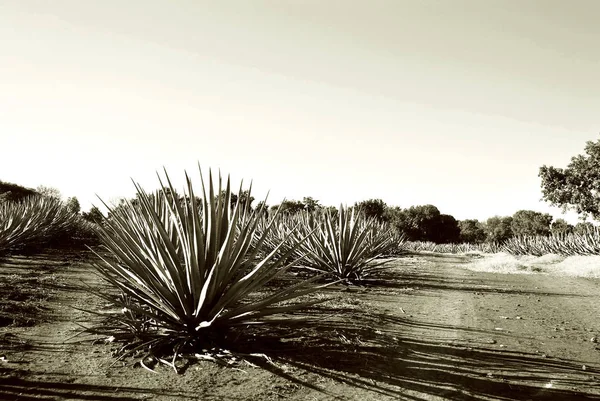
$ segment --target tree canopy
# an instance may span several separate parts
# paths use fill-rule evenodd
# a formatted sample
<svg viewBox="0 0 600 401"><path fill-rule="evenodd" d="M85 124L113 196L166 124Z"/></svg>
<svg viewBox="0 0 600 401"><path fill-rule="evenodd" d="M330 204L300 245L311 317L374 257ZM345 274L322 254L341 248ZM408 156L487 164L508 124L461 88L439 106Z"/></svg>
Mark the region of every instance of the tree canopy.
<svg viewBox="0 0 600 401"><path fill-rule="evenodd" d="M566 168L558 168L544 165L540 168L541 186L544 200L555 206L560 207L564 210L571 209L585 217L591 216L596 220L600 219L600 140L595 142L588 141L585 147L584 154L572 157L571 161Z"/></svg>

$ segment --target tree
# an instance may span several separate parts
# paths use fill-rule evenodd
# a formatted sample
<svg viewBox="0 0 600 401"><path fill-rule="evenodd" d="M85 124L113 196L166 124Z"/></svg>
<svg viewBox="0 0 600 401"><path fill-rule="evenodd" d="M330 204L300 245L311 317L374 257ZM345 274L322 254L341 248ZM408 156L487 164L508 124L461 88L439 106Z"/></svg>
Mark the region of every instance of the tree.
<svg viewBox="0 0 600 401"><path fill-rule="evenodd" d="M304 205L304 209L310 212L316 211L317 209L321 209L322 207L319 203L319 201L314 199L311 197L304 197L302 202Z"/></svg>
<svg viewBox="0 0 600 401"><path fill-rule="evenodd" d="M89 211L90 212L84 212L83 211L82 216L85 220L98 224L102 223L104 216L102 212L95 206L92 206Z"/></svg>
<svg viewBox="0 0 600 401"><path fill-rule="evenodd" d="M550 235L550 226L553 219L551 215L529 210L518 210L513 216L511 227L514 236L529 235Z"/></svg>
<svg viewBox="0 0 600 401"><path fill-rule="evenodd" d="M74 214L78 214L80 212L81 208L80 204L77 198L75 197L69 197L65 203L65 206L68 211Z"/></svg>
<svg viewBox="0 0 600 401"><path fill-rule="evenodd" d="M36 192L45 197L46 197L54 198L59 200L63 197L62 196L59 190L55 188L51 187L48 187L41 185L36 188Z"/></svg>
<svg viewBox="0 0 600 401"><path fill-rule="evenodd" d="M555 206L561 207L564 211L570 208L585 217L591 216L596 220L600 219L600 140L595 142L587 141L585 148L585 154L574 156L566 168L559 168L543 165L538 172L541 178L541 186L544 200Z"/></svg>
<svg viewBox="0 0 600 401"><path fill-rule="evenodd" d="M505 241L513 236L512 229L511 227L513 218L509 216L503 217L498 216L494 216L487 219L485 223L484 228L486 235L486 240L489 242L501 242Z"/></svg>
<svg viewBox="0 0 600 401"><path fill-rule="evenodd" d="M574 233L577 234L584 235L594 231L595 227L592 223L588 222L580 222L575 225L574 229Z"/></svg>
<svg viewBox="0 0 600 401"><path fill-rule="evenodd" d="M280 213L285 214L294 214L303 211L305 206L303 202L295 200L285 200L279 205L275 205L270 208L274 211L281 207Z"/></svg>
<svg viewBox="0 0 600 401"><path fill-rule="evenodd" d="M410 241L432 241L438 243L457 242L459 238L460 232L457 221L451 215L442 215L436 206L430 205L422 205L411 207L395 213L394 227L400 232L404 233Z"/></svg>
<svg viewBox="0 0 600 401"><path fill-rule="evenodd" d="M478 220L474 219L466 219L468 220L463 220L458 223L460 231L460 241L470 243L480 243L484 242L486 238L486 234L483 226Z"/></svg>
<svg viewBox="0 0 600 401"><path fill-rule="evenodd" d="M250 208L255 198L249 194L249 190L243 190L239 195L240 201L240 205L243 209L246 205ZM232 192L230 196L230 204L232 209L235 207L238 201L238 194ZM222 190L219 196L223 199L225 197L226 191Z"/></svg>
<svg viewBox="0 0 600 401"><path fill-rule="evenodd" d="M0 203L3 201L18 201L29 196L32 196L38 194L32 189L27 188L14 184L0 181Z"/></svg>
<svg viewBox="0 0 600 401"><path fill-rule="evenodd" d="M551 227L551 233L554 234L559 234L572 233L574 230L574 226L570 224L566 221L563 219L557 219L556 221L552 222Z"/></svg>
<svg viewBox="0 0 600 401"><path fill-rule="evenodd" d="M269 208L265 201L261 201L259 202L258 202L255 208L256 213L258 214L262 214L264 217L268 217L269 215Z"/></svg>
<svg viewBox="0 0 600 401"><path fill-rule="evenodd" d="M441 214L433 232L428 239L436 243L455 243L459 242L460 238L460 229L457 220L453 216L445 214Z"/></svg>
<svg viewBox="0 0 600 401"><path fill-rule="evenodd" d="M378 219L376 220L380 221L385 221L385 214L387 207L386 203L380 199L368 199L355 204L355 207L361 211L366 217Z"/></svg>

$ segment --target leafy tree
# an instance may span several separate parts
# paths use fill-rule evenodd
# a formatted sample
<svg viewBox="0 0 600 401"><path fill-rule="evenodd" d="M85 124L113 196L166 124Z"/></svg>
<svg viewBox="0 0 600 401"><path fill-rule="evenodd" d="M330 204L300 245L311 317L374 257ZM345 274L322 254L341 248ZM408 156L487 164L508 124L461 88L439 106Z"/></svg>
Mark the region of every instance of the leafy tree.
<svg viewBox="0 0 600 401"><path fill-rule="evenodd" d="M580 222L575 225L574 229L574 233L583 235L588 233L595 229L595 227L592 223L588 222Z"/></svg>
<svg viewBox="0 0 600 401"><path fill-rule="evenodd" d="M513 216L511 227L514 236L527 235L550 235L550 226L553 219L551 215L529 210L518 210Z"/></svg>
<svg viewBox="0 0 600 401"><path fill-rule="evenodd" d="M460 234L457 221L451 216L441 214L437 207L430 205L421 205L419 206L413 206L396 213L395 219L393 225L399 232L403 232L409 240L418 241L432 241L437 243L454 242L458 241Z"/></svg>
<svg viewBox="0 0 600 401"><path fill-rule="evenodd" d="M66 207L68 211L74 214L78 214L80 212L81 208L80 204L77 198L78 197L69 197L65 203L65 207Z"/></svg>
<svg viewBox="0 0 600 401"><path fill-rule="evenodd" d="M544 200L555 206L560 207L564 210L571 209L586 217L591 216L595 219L600 219L600 140L595 142L587 141L585 148L585 154L574 156L566 168L557 168L545 165L540 168L539 175L542 181L541 186Z"/></svg>
<svg viewBox="0 0 600 401"><path fill-rule="evenodd" d="M470 243L481 243L485 241L486 237L486 233L482 224L476 219L466 219L468 220L463 220L458 223L460 231L460 241Z"/></svg>
<svg viewBox="0 0 600 401"><path fill-rule="evenodd" d="M329 214L333 219L337 219L339 215L339 210L337 207L331 206L326 206L328 207L323 207L322 209L324 212Z"/></svg>
<svg viewBox="0 0 600 401"><path fill-rule="evenodd" d="M84 212L82 213L82 217L86 220L97 224L101 224L104 218L103 214L96 206L92 206L89 211L90 212Z"/></svg>
<svg viewBox="0 0 600 401"><path fill-rule="evenodd" d="M385 214L387 207L386 203L380 199L368 199L355 204L355 207L365 214L366 217L374 218L380 221L384 221L386 216Z"/></svg>
<svg viewBox="0 0 600 401"><path fill-rule="evenodd" d="M36 188L36 192L43 196L53 198L60 200L62 196L59 190L55 188L51 187L48 187L41 185Z"/></svg>
<svg viewBox="0 0 600 401"><path fill-rule="evenodd" d="M513 237L512 229L511 227L513 218L509 216L503 217L498 216L494 216L487 219L485 223L484 228L486 235L486 240L489 242L502 242L512 237Z"/></svg>
<svg viewBox="0 0 600 401"><path fill-rule="evenodd" d="M37 194L35 190L23 187L16 184L5 182L0 181L0 202L5 201L18 201L28 196L36 195Z"/></svg>
<svg viewBox="0 0 600 401"><path fill-rule="evenodd" d="M436 243L455 243L459 242L460 238L460 229L457 220L453 216L441 213L435 229L429 239L430 240Z"/></svg>
<svg viewBox="0 0 600 401"><path fill-rule="evenodd" d="M271 207L271 210L277 210L280 206L281 208L281 213L284 214L294 214L304 210L305 206L305 205L302 201L292 200L285 200L279 205L275 205Z"/></svg>
<svg viewBox="0 0 600 401"><path fill-rule="evenodd" d="M323 207L320 205L318 200L316 200L311 197L304 197L302 202L304 205L304 209L310 212L312 212Z"/></svg>
<svg viewBox="0 0 600 401"><path fill-rule="evenodd" d="M572 233L574 230L574 226L568 223L568 222L563 219L557 219L556 221L552 222L551 227L551 233L555 234L566 233Z"/></svg>
<svg viewBox="0 0 600 401"><path fill-rule="evenodd" d="M241 207L245 207L247 205L250 209L252 204L255 199L254 197L250 195L248 190L243 190L245 191L242 191L239 197L240 197L240 201ZM234 208L238 201L238 194L236 193L231 192L230 197L231 206L232 210ZM225 190L222 190L221 195L220 193L221 198L225 198Z"/></svg>
<svg viewBox="0 0 600 401"><path fill-rule="evenodd" d="M255 208L256 212L260 214L262 213L265 217L268 217L269 215L269 208L265 201L261 201L259 202L258 202Z"/></svg>

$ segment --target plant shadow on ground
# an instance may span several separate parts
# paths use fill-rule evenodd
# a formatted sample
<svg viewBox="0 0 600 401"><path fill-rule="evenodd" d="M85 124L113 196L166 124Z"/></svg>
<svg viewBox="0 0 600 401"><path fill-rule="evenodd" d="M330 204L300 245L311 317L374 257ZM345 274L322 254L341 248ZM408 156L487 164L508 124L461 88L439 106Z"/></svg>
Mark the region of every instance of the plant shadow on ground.
<svg viewBox="0 0 600 401"><path fill-rule="evenodd" d="M0 366L0 399L25 401L32 400L51 400L68 399L79 400L112 401L122 400L129 401L152 398L156 396L170 397L168 399L197 399L195 395L177 391L158 391L128 386L94 385L72 382L78 378L72 376L64 377L57 375L50 376L45 380L31 380L26 378L26 372L17 372L13 370L6 372Z"/></svg>
<svg viewBox="0 0 600 401"><path fill-rule="evenodd" d="M600 399L600 383L597 379L600 370L589 368L582 372L582 364L573 361L544 358L537 354L495 350L483 347L468 347L441 341L433 336L406 337L402 335L401 326L418 324L407 320L381 315L371 315L359 321L360 326L343 319L316 320L293 327L254 333L238 337L230 349L243 352L265 353L273 362L263 358L250 358L251 362L291 381L323 392L327 391L290 373L286 366L313 373L345 385L401 400L426 400L433 396L469 400L551 400ZM385 320L400 328L398 333L388 332L372 329ZM433 330L469 330L458 327L423 324L421 328Z"/></svg>
<svg viewBox="0 0 600 401"><path fill-rule="evenodd" d="M430 291L446 290L453 291L461 291L477 293L542 296L565 297L585 297L589 295L575 293L559 292L550 293L542 291L530 291L517 288L510 288L508 283L497 277L489 277L485 282L471 279L467 276L463 279L452 278L437 274L424 274L423 272L397 271L384 270L372 278L366 279L363 283L364 288L381 289L398 289L402 290L411 289Z"/></svg>

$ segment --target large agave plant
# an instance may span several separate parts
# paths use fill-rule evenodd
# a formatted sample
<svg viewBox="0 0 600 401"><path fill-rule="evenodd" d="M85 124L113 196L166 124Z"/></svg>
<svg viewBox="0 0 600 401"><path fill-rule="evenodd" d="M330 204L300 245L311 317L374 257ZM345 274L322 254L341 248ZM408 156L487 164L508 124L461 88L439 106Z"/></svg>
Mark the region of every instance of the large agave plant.
<svg viewBox="0 0 600 401"><path fill-rule="evenodd" d="M375 260L390 250L395 239L391 231L377 232L377 227L375 220L367 219L360 213L350 212L344 207L340 206L337 220L327 212L321 215L305 215L305 220L303 225L305 232L314 232L301 246L302 251L307 254L301 261L302 265L308 269L331 275L337 279L349 283L353 283L361 281L374 271L381 268L385 261Z"/></svg>
<svg viewBox="0 0 600 401"><path fill-rule="evenodd" d="M53 237L76 223L77 217L66 209L60 200L48 197L33 196L17 202L8 201L0 202L0 254L33 245L39 246L50 241Z"/></svg>
<svg viewBox="0 0 600 401"><path fill-rule="evenodd" d="M111 211L111 215L98 230L107 254L97 266L98 271L119 291L99 293L124 311L90 331L111 335L126 341L125 355L137 351L154 354L171 354L174 358L182 349L216 347L230 329L251 324L278 324L292 319L281 315L317 303L308 301L297 302L297 297L316 291L324 286L315 284L313 279L274 291L264 291L265 284L291 266L283 263L287 258L274 258L289 238L285 238L267 254L263 253L263 245L273 226L273 220L265 224L261 217L239 203L232 209L230 205L231 194L229 177L223 193L221 177L216 188L210 173L207 189L201 172L202 198L196 198L191 181L186 173L185 202L178 202L164 194L175 192L166 172L167 187L161 182L162 189L150 196L136 184L138 204L125 204ZM286 245L288 254L294 252L300 244Z"/></svg>

